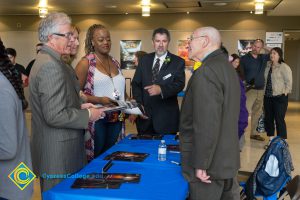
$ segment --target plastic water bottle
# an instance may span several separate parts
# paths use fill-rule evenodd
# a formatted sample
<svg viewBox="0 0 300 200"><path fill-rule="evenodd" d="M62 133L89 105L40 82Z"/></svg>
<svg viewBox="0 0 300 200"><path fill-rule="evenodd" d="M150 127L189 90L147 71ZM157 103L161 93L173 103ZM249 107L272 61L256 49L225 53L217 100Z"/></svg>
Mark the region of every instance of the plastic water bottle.
<svg viewBox="0 0 300 200"><path fill-rule="evenodd" d="M161 140L161 142L158 147L158 160L161 161L166 161L167 145L166 147L165 140Z"/></svg>

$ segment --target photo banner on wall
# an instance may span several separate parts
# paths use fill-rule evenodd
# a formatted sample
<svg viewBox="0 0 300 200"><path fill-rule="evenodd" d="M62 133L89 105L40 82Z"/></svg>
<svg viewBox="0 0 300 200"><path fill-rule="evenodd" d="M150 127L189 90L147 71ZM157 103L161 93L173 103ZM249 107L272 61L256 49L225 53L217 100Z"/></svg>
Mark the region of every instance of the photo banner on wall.
<svg viewBox="0 0 300 200"><path fill-rule="evenodd" d="M184 59L185 61L185 65L188 66L193 66L194 62L188 58L188 40L178 40L178 56Z"/></svg>
<svg viewBox="0 0 300 200"><path fill-rule="evenodd" d="M246 54L252 50L252 46L255 40L256 39L246 40L241 39L239 40L238 41L238 52L239 56L242 56Z"/></svg>
<svg viewBox="0 0 300 200"><path fill-rule="evenodd" d="M121 68L124 69L135 69L134 61L135 57L135 52L140 51L142 43L141 40L121 40L120 43L120 52Z"/></svg>

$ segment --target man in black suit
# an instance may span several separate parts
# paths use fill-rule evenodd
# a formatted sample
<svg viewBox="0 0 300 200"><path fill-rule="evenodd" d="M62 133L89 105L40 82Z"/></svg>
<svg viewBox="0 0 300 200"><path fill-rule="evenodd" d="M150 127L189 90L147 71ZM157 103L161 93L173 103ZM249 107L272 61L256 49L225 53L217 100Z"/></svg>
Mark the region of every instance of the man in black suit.
<svg viewBox="0 0 300 200"><path fill-rule="evenodd" d="M184 70L185 66L183 59L167 51L170 40L170 34L168 30L164 28L159 28L153 31L152 40L155 52L143 56L139 63L132 81L132 90L134 99L144 107L145 116L138 117L136 122L137 128L139 134L147 134L151 135L160 134L177 134L179 123L179 108L177 98L178 93L183 90L185 83L185 74Z"/></svg>

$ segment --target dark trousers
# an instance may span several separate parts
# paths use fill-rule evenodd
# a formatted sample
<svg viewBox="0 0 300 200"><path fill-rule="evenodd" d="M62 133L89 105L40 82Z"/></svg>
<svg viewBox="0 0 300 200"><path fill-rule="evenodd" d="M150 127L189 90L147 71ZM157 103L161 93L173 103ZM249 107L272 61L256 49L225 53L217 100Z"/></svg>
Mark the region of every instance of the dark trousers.
<svg viewBox="0 0 300 200"><path fill-rule="evenodd" d="M284 139L287 139L287 131L286 127L285 118L286 113L288 104L288 96L282 95L278 96L272 97L264 97L264 102L265 122L265 128L268 136L274 136L275 128L275 127L274 120L276 124L276 129L277 135Z"/></svg>
<svg viewBox="0 0 300 200"><path fill-rule="evenodd" d="M159 133L154 130L153 123L151 118L147 119L141 119L139 116L136 120L136 126L138 133L138 135L155 135L164 134L162 135L168 134L172 134L176 135L176 132L171 132Z"/></svg>
<svg viewBox="0 0 300 200"><path fill-rule="evenodd" d="M240 199L238 182L236 177L235 177L231 179L221 180L212 180L212 182L208 184L209 183L204 183L199 180L199 181L194 182L190 182L189 185L190 196L189 196L188 200L238 200Z"/></svg>
<svg viewBox="0 0 300 200"><path fill-rule="evenodd" d="M99 156L101 154L111 147L116 143L122 129L122 122L119 121L115 122L107 122L104 120L99 120L95 122L95 127L94 146L94 151L95 157Z"/></svg>
<svg viewBox="0 0 300 200"><path fill-rule="evenodd" d="M65 179L48 179L40 178L40 183L41 193L51 189L56 185L63 181Z"/></svg>

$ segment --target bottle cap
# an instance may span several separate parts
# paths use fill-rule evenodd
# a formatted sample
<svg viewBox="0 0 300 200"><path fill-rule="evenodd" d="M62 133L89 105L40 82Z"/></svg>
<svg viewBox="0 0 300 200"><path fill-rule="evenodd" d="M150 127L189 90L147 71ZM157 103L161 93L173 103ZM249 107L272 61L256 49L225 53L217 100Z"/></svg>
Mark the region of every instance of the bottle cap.
<svg viewBox="0 0 300 200"><path fill-rule="evenodd" d="M161 143L165 143L165 140L161 140Z"/></svg>

